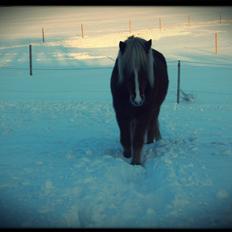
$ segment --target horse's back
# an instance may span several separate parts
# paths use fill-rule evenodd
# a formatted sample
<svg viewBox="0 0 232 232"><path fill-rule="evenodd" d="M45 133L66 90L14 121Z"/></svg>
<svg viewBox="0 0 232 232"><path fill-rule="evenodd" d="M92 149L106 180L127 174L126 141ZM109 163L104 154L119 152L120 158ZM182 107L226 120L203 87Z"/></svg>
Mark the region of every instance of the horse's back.
<svg viewBox="0 0 232 232"><path fill-rule="evenodd" d="M112 94L114 93L117 85L118 79L118 59L116 59L111 75L110 86L111 86L111 90Z"/></svg>
<svg viewBox="0 0 232 232"><path fill-rule="evenodd" d="M163 54L158 51L154 49L152 49L153 56L154 60L154 66L153 66L155 73L161 74L161 77L158 77L163 79L165 80L168 80L167 67L166 59L165 58Z"/></svg>
<svg viewBox="0 0 232 232"><path fill-rule="evenodd" d="M155 99L156 104L161 105L165 98L166 97L169 83L168 73L166 60L163 54L158 51L154 49L152 49L152 50L154 61L153 67L154 71L155 86L154 88L155 92L155 96L156 100Z"/></svg>

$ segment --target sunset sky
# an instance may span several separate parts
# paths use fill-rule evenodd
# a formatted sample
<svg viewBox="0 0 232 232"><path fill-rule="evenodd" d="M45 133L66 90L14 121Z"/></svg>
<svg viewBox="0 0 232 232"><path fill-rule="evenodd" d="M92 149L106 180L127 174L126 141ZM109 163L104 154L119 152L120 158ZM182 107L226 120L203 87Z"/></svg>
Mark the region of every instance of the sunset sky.
<svg viewBox="0 0 232 232"><path fill-rule="evenodd" d="M103 7L97 6L32 6L21 6L19 7L0 7L0 39L9 39L35 37L41 36L41 28L44 27L48 35L53 36L75 36L80 34L80 24L83 24L85 31L88 35L100 33L117 32L128 30L128 21L131 20L132 24L132 29L142 29L141 26L147 25L148 28L159 27L159 16L162 20L163 26L169 26L176 23L187 23L188 17L190 15L190 22L192 23L204 20L218 20L221 14L222 20L231 18L232 7L184 7L178 6L172 7L164 6L160 7L152 6L147 7L131 6L107 6Z"/></svg>

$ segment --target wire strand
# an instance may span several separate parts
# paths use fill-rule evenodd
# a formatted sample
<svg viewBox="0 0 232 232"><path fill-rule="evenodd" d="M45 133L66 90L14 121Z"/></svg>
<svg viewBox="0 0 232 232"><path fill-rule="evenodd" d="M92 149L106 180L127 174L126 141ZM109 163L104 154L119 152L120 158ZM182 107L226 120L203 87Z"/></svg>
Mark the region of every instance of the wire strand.
<svg viewBox="0 0 232 232"><path fill-rule="evenodd" d="M53 71L58 70L88 70L107 69L113 69L113 66L97 66L93 67L34 67L33 70L45 70L49 71L49 70ZM214 65L215 67L219 67L232 69L232 63L222 63L204 62L190 61L184 60L180 60L181 64L182 62L182 67L184 63L189 64L201 64L197 67L201 67L204 65ZM29 66L28 68L24 67L20 67L4 66L5 67L0 67L0 69L17 70L29 70ZM178 63L178 60L169 60L168 59L167 64L173 64ZM112 60L115 60L111 57L106 57Z"/></svg>

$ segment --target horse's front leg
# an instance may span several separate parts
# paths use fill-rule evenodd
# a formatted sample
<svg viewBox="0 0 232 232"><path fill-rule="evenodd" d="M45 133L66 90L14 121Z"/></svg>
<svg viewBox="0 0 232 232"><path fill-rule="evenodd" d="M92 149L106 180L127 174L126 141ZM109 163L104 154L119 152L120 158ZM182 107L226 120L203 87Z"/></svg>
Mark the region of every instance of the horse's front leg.
<svg viewBox="0 0 232 232"><path fill-rule="evenodd" d="M130 127L130 121L129 119L125 119L120 117L117 117L117 121L119 126L120 132L120 142L123 148L123 155L127 158L131 157L131 144Z"/></svg>
<svg viewBox="0 0 232 232"><path fill-rule="evenodd" d="M133 140L133 146L132 144L133 150L133 156L131 164L135 165L139 164L137 165L141 164L141 154L144 142L144 137L147 127L147 121L144 117L142 120L136 120L134 131Z"/></svg>

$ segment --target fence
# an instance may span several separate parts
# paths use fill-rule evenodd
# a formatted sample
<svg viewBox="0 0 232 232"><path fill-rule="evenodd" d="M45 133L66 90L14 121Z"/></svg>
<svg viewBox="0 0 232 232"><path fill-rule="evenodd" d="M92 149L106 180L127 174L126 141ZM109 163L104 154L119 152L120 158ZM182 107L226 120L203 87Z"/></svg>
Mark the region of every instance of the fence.
<svg viewBox="0 0 232 232"><path fill-rule="evenodd" d="M180 102L180 96L187 101L191 101L192 95L190 94L186 94L181 88L181 69L184 63L189 64L197 67L201 67L203 65L211 66L221 68L231 69L232 71L232 63L221 63L205 62L201 62L181 60L167 60L167 66L176 65L177 69L177 71L176 75L177 79L176 85L177 87L175 91L176 91L176 103L179 104ZM9 67L11 66L4 67L0 67L0 70L20 70L29 71L29 75L32 76L32 74L36 71L74 71L83 70L87 71L92 70L105 70L107 69L112 70L114 66L109 66L87 67L33 67L32 64L32 47L33 46L29 45L29 67ZM114 62L116 60L113 58L108 56L106 57ZM215 94L215 92L209 92L209 91L206 93L211 94ZM231 94L229 93L221 93L224 94ZM170 90L173 91L175 90Z"/></svg>
<svg viewBox="0 0 232 232"><path fill-rule="evenodd" d="M215 18L212 18L207 21L206 21L202 19L204 21L197 21L199 17L195 16L185 15L187 16L179 16L179 22L173 22L172 17L173 16L167 17L169 16L159 16L152 18L150 18L148 29L157 29L161 32L165 31L166 29L170 29L176 27L183 26L186 28L190 28L196 26L213 25L232 24L232 19L230 18L223 18L222 15L218 15L217 14ZM104 27L104 33L108 33L113 31L122 32L127 32L130 34L136 31L137 30L144 29L139 24L139 20L133 20L129 17L127 22L125 18L125 22L121 24L122 28L121 29L115 28L115 30L110 26L109 25L110 31L108 31ZM84 38L87 34L87 36L92 34L91 33L95 30L93 29L88 28L88 23L80 23L80 30L79 34L81 38ZM44 43L45 36L45 32L43 27L42 29L42 40ZM47 32L47 37L48 35L57 34L54 32L50 32L48 27ZM65 32L58 32L61 34L65 34ZM92 25L94 29L94 24L92 24Z"/></svg>
<svg viewBox="0 0 232 232"><path fill-rule="evenodd" d="M29 45L29 67L9 67L11 66L4 67L0 67L0 69L13 70L29 70L29 75L32 76L34 72L43 70L44 71L65 71L74 70L72 71L79 70L88 70L107 69L112 70L112 66L87 67L33 67L33 54L32 45ZM196 62L192 62L184 60L177 60L175 61L167 61L168 65L177 65L177 75L176 73L177 81L176 97L176 101L179 105L180 99L180 94L184 95L185 94L181 88L181 69L183 64L185 63L197 66L198 65L212 65L216 67L221 67L225 68L232 69L232 64L228 63L224 63ZM194 25L203 25L205 22L194 22L192 17L188 15L185 21L180 24L170 23L169 28L177 26L184 25L190 27ZM159 16L155 19L154 19L157 29L159 29L161 34L168 25L164 23L165 21L164 17ZM218 18L210 22L216 24L228 23L232 23L232 19L223 19L220 14ZM218 33L215 31L213 39L214 49L214 53L217 54L218 52ZM130 18L127 23L127 27L128 27L127 31L131 34L136 27L136 26ZM80 30L81 38L84 39L86 34L85 24L81 23L80 26ZM42 28L42 42L45 43L45 30L46 29ZM113 61L116 59L113 58L108 56L107 58Z"/></svg>

